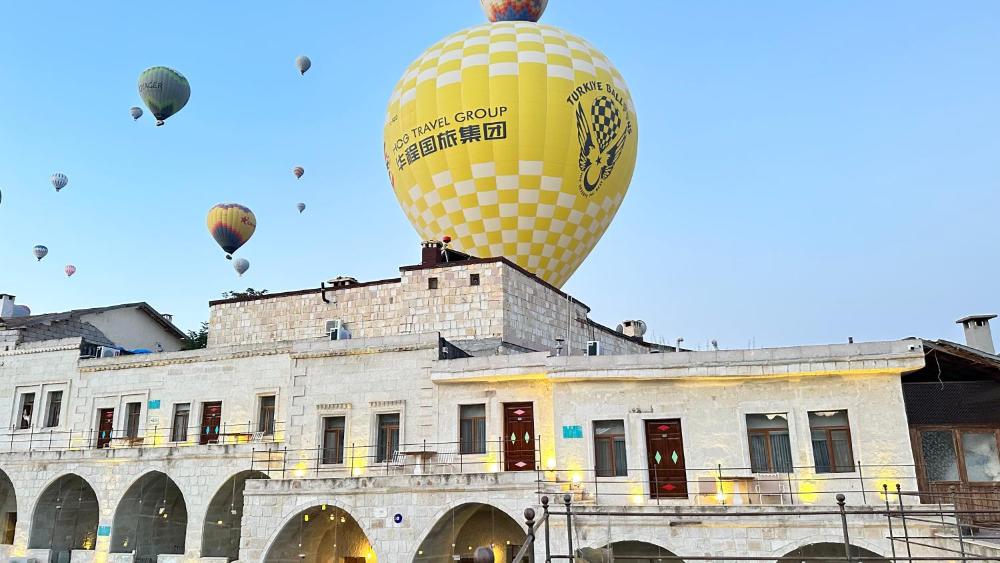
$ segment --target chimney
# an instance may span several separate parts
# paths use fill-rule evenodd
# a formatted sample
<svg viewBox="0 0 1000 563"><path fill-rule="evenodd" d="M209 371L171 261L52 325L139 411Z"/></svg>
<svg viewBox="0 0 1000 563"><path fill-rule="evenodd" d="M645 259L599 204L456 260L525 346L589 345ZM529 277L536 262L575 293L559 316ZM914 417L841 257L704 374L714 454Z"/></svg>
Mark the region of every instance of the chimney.
<svg viewBox="0 0 1000 563"><path fill-rule="evenodd" d="M435 266L441 263L443 243L439 241L430 240L422 242L422 253L421 266Z"/></svg>
<svg viewBox="0 0 1000 563"><path fill-rule="evenodd" d="M15 300L15 296L7 294L0 294L0 318L14 317Z"/></svg>
<svg viewBox="0 0 1000 563"><path fill-rule="evenodd" d="M958 319L955 323L962 324L965 332L966 345L972 348L991 354L996 354L992 337L989 321L997 317L997 315L973 315Z"/></svg>

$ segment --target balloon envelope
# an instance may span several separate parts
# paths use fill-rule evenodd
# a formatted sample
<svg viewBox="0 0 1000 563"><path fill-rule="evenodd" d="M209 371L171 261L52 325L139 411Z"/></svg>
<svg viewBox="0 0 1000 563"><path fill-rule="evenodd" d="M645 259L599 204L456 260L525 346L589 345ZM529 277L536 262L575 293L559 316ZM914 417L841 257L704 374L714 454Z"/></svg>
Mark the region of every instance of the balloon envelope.
<svg viewBox="0 0 1000 563"><path fill-rule="evenodd" d="M249 261L243 258L238 258L233 260L233 266L236 272L241 276L249 269L250 265Z"/></svg>
<svg viewBox="0 0 1000 563"><path fill-rule="evenodd" d="M296 58L296 66L302 76L311 68L311 61L308 57L303 55Z"/></svg>
<svg viewBox="0 0 1000 563"><path fill-rule="evenodd" d="M146 69L140 76L138 82L138 88L140 96L157 121L158 126L163 124L166 119L180 111L187 103L190 97L191 90L187 79L177 71L166 67L159 66Z"/></svg>
<svg viewBox="0 0 1000 563"><path fill-rule="evenodd" d="M306 208L306 205L303 203L298 203L296 207L301 214Z"/></svg>
<svg viewBox="0 0 1000 563"><path fill-rule="evenodd" d="M56 190L58 192L68 184L68 178L65 174L59 173L54 173L50 178L51 183Z"/></svg>
<svg viewBox="0 0 1000 563"><path fill-rule="evenodd" d="M256 227L256 220L252 211L246 207L233 203L217 204L209 211L207 221L208 230L219 245L227 254L231 254L245 244L252 236Z"/></svg>
<svg viewBox="0 0 1000 563"><path fill-rule="evenodd" d="M453 236L453 248L480 257L504 256L558 288L563 285L584 260L606 230L626 195L636 161L638 126L632 99L622 77L605 56L584 40L552 26L527 22L501 22L471 28L439 41L411 65L391 96L384 127L384 155L393 189L404 212L423 240ZM488 56L466 57L457 71L465 44L491 52L502 52L508 62L498 63Z"/></svg>
<svg viewBox="0 0 1000 563"><path fill-rule="evenodd" d="M46 246L40 245L36 245L33 249L33 254L39 262L43 258L48 254L48 250Z"/></svg>
<svg viewBox="0 0 1000 563"><path fill-rule="evenodd" d="M70 277L75 274L77 269L74 265L68 265L64 267L65 274L69 277Z"/></svg>
<svg viewBox="0 0 1000 563"><path fill-rule="evenodd" d="M542 15L547 5L547 0L480 0L484 12L490 22L511 21L520 21L537 22Z"/></svg>
<svg viewBox="0 0 1000 563"><path fill-rule="evenodd" d="M293 168L293 173L296 177L297 178L301 178L304 174L304 168L300 166L297 166Z"/></svg>
<svg viewBox="0 0 1000 563"><path fill-rule="evenodd" d="M141 108L133 106L130 110L130 114L131 116L134 120L138 120L143 114L143 110Z"/></svg>

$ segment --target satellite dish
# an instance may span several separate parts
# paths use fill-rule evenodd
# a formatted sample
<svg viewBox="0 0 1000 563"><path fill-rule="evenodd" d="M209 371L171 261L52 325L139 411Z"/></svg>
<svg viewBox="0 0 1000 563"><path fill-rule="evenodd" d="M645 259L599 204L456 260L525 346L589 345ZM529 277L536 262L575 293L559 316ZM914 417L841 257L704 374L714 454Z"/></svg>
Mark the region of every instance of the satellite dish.
<svg viewBox="0 0 1000 563"><path fill-rule="evenodd" d="M624 328L622 324L618 324L615 330L620 333L622 333L624 332Z"/></svg>
<svg viewBox="0 0 1000 563"><path fill-rule="evenodd" d="M635 321L636 325L635 331L637 336L642 337L646 334L647 330L647 324L641 320Z"/></svg>

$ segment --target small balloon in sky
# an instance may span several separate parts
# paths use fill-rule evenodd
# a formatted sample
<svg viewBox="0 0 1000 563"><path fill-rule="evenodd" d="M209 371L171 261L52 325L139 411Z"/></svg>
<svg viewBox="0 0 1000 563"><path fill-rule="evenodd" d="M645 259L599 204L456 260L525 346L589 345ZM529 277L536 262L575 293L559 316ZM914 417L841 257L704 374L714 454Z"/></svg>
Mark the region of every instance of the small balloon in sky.
<svg viewBox="0 0 1000 563"><path fill-rule="evenodd" d="M77 269L74 265L70 264L65 266L64 271L67 277L71 277L72 276L76 273Z"/></svg>
<svg viewBox="0 0 1000 563"><path fill-rule="evenodd" d="M56 190L58 192L65 187L68 183L68 178L65 174L59 173L54 173L50 178L51 183Z"/></svg>
<svg viewBox="0 0 1000 563"><path fill-rule="evenodd" d="M43 245L36 245L33 249L33 254L36 258L39 261L45 257L48 253L48 248Z"/></svg>
<svg viewBox="0 0 1000 563"><path fill-rule="evenodd" d="M491 22L514 21L521 21L538 22L544 12L547 5L547 0L480 0L483 11Z"/></svg>
<svg viewBox="0 0 1000 563"><path fill-rule="evenodd" d="M296 58L295 64L301 75L304 75L311 67L311 61L309 57L303 55Z"/></svg>
<svg viewBox="0 0 1000 563"><path fill-rule="evenodd" d="M157 126L162 126L166 119L179 112L189 101L191 90L187 79L177 71L166 67L158 66L146 69L140 76L138 82L138 89L140 96L147 107L155 117Z"/></svg>
<svg viewBox="0 0 1000 563"><path fill-rule="evenodd" d="M297 179L300 179L304 174L304 168L300 166L296 166L292 170Z"/></svg>
<svg viewBox="0 0 1000 563"><path fill-rule="evenodd" d="M301 213L306 209L306 204L301 202L296 206L300 214Z"/></svg>
<svg viewBox="0 0 1000 563"><path fill-rule="evenodd" d="M143 110L138 107L134 106L130 108L130 114L133 119L134 120L138 120L143 114Z"/></svg>
<svg viewBox="0 0 1000 563"><path fill-rule="evenodd" d="M250 268L250 264L248 260L244 258L236 258L233 263L234 270L238 273L240 277Z"/></svg>
<svg viewBox="0 0 1000 563"><path fill-rule="evenodd" d="M234 203L216 204L209 212L207 220L208 230L218 244L227 254L227 259L232 259L231 255L250 239L256 228L256 218L252 211L247 207Z"/></svg>

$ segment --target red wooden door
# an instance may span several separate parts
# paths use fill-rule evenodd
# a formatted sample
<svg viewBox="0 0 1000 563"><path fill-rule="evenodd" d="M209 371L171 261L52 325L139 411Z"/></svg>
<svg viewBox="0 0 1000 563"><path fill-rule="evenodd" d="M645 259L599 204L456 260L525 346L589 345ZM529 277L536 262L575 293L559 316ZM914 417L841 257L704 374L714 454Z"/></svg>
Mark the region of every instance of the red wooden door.
<svg viewBox="0 0 1000 563"><path fill-rule="evenodd" d="M114 424L114 409L100 409L99 414L98 431L97 448L106 448L110 443L112 439Z"/></svg>
<svg viewBox="0 0 1000 563"><path fill-rule="evenodd" d="M533 415L533 403L504 403L504 471L529 471L535 469L535 449Z"/></svg>
<svg viewBox="0 0 1000 563"><path fill-rule="evenodd" d="M645 424L646 443L651 498L687 498L687 486L684 455L680 420L673 419L665 420L648 420Z"/></svg>
<svg viewBox="0 0 1000 563"><path fill-rule="evenodd" d="M203 404L200 440L200 444L218 443L220 432L222 402L211 402Z"/></svg>

